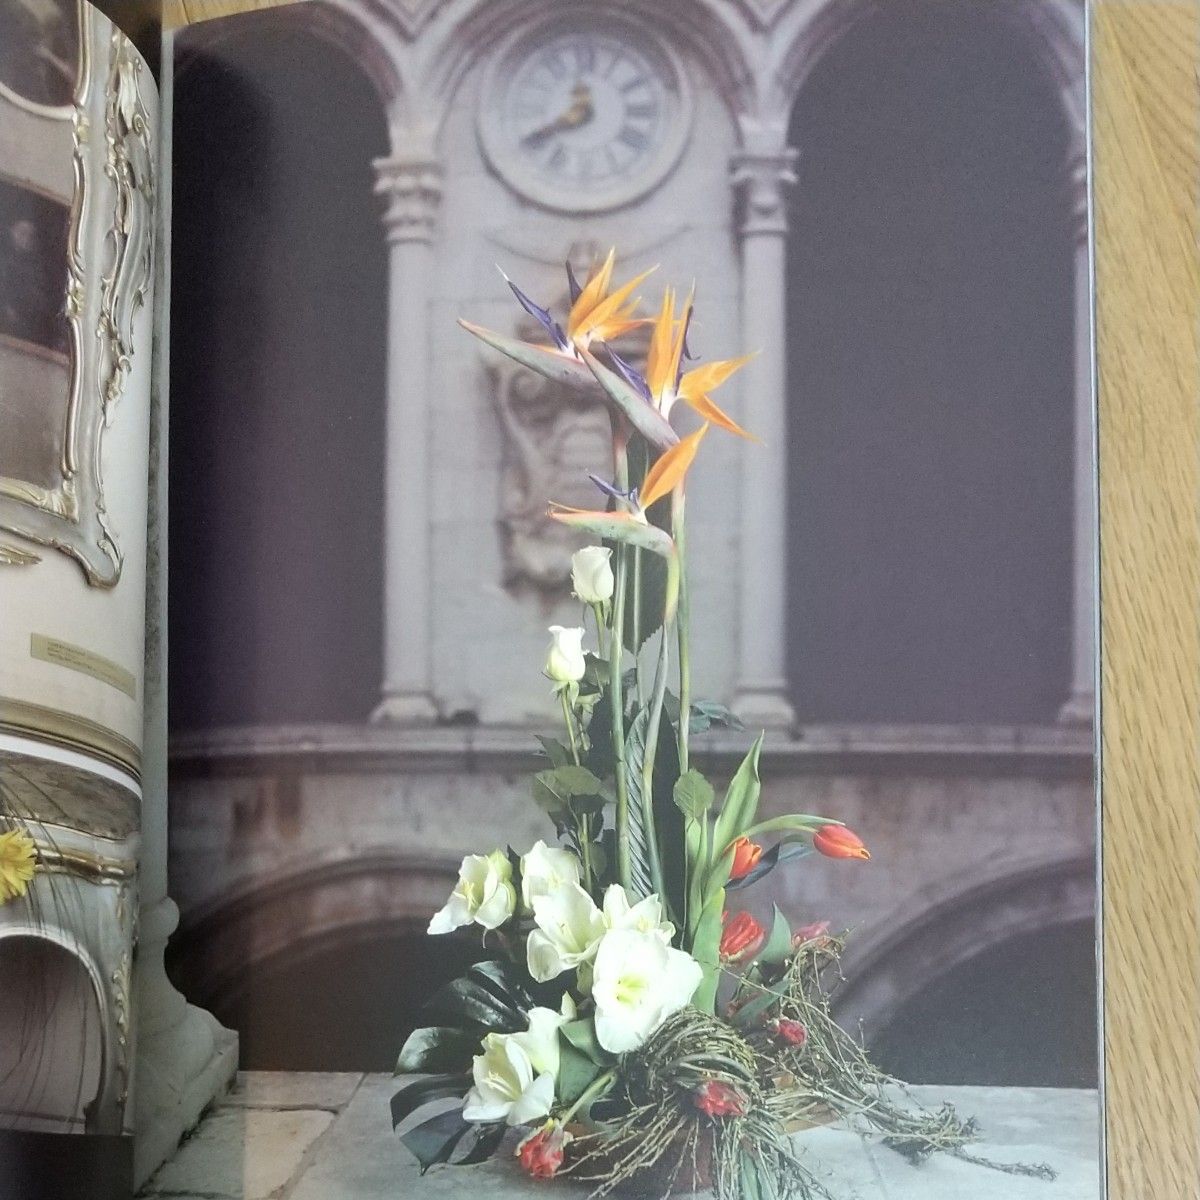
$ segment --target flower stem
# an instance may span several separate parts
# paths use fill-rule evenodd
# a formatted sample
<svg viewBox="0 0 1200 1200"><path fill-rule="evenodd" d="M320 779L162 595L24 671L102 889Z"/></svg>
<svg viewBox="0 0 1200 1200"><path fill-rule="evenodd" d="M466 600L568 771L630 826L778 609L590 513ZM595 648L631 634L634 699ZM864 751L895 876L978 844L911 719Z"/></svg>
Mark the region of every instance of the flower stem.
<svg viewBox="0 0 1200 1200"><path fill-rule="evenodd" d="M681 775L689 771L689 748L691 693L691 670L689 636L690 613L686 558L685 498L682 489L676 489L672 498L672 531L679 563L679 595L677 619L679 690L678 756Z"/></svg>
<svg viewBox="0 0 1200 1200"><path fill-rule="evenodd" d="M642 553L640 547L634 547L632 551L633 561L631 635L636 683L636 689L639 708L644 705L644 696L643 681L640 660L641 634Z"/></svg>
<svg viewBox="0 0 1200 1200"><path fill-rule="evenodd" d="M617 1075L616 1069L612 1068L602 1074L593 1081L574 1102L561 1118L561 1124L566 1125L582 1107L592 1102L610 1087L615 1082Z"/></svg>
<svg viewBox="0 0 1200 1200"><path fill-rule="evenodd" d="M603 659L607 658L605 634L607 627L604 611L604 604L597 602L591 605L592 613L596 624L598 656Z"/></svg>
<svg viewBox="0 0 1200 1200"><path fill-rule="evenodd" d="M567 693L567 687L562 687L559 693L565 722L570 744L573 759L576 766L580 766L580 756L573 715Z"/></svg>
<svg viewBox="0 0 1200 1200"><path fill-rule="evenodd" d="M617 558L611 623L608 639L609 685L616 799L615 818L617 880L628 892L632 885L629 838L629 799L625 760L624 704L622 690L622 664L627 572L627 546L621 542L616 549ZM614 417L613 436L615 484L621 491L629 491L628 435L618 418Z"/></svg>

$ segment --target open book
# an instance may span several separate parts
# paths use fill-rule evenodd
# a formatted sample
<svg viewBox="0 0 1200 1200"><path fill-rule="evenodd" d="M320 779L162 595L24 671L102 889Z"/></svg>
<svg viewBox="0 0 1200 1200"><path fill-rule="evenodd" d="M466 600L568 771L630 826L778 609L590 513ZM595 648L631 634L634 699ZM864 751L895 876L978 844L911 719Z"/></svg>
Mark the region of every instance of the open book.
<svg viewBox="0 0 1200 1200"><path fill-rule="evenodd" d="M770 817L832 809L871 845L872 863L847 883L782 868L768 897L803 924L856 931L835 1013L895 1075L946 1085L1094 1087L1094 488L1084 6L1071 0L979 6L665 0L655 5L459 0L317 0L203 22L138 45L86 0L0 0L0 1197L24 1195L31 1170L59 1198L71 1152L111 1156L83 1196L100 1200L145 1183L241 1067L275 1072L389 1072L429 993L467 968L477 948L417 937L444 903L462 855L511 842L515 862L551 830L527 817L528 778L583 733L602 692L555 743L561 697L541 673L547 629L594 638L572 565L586 538L561 513L602 507L646 517L614 463L612 395L583 372L573 309L589 281L647 276L596 343L602 366L687 433L710 422L688 510L695 675L664 699L665 720L695 725L697 768L728 780L763 729L763 806ZM626 666L640 702L654 630L638 594ZM798 825L794 842L743 849L781 866L815 848ZM664 403L661 337L668 326L682 340ZM701 362L728 368L685 397L684 371ZM546 350L570 360L559 377L536 368ZM687 315L657 317L664 284ZM609 779L595 772L597 809L610 811ZM24 1166L4 1178L8 1134Z"/></svg>

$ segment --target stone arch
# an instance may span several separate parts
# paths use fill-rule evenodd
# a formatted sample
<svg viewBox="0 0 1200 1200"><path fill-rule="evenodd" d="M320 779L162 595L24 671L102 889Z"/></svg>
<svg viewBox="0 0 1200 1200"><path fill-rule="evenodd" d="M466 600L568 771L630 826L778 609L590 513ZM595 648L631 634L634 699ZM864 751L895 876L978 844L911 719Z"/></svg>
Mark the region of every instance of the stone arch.
<svg viewBox="0 0 1200 1200"><path fill-rule="evenodd" d="M444 902L457 876L458 860L428 858L382 849L354 854L337 854L299 869L289 865L203 907L180 928L172 947L173 968L187 991L207 1007L218 1007L243 985L248 974L285 954L309 955L355 931L385 926L422 934L430 916Z"/></svg>
<svg viewBox="0 0 1200 1200"><path fill-rule="evenodd" d="M731 116L736 117L751 107L754 87L752 38L737 10L705 0L687 6L675 5L648 6L635 0L610 0L602 9L596 5L579 6L590 15L605 11L649 27L694 56L713 81L715 89L730 107ZM507 3L469 0L445 13L439 23L446 28L441 40L423 56L427 69L420 88L434 96L437 108L436 123L439 129L464 78L478 63L482 55L519 23L545 15L546 7L542 0L511 0Z"/></svg>
<svg viewBox="0 0 1200 1200"><path fill-rule="evenodd" d="M186 49L202 51L259 30L283 28L301 29L335 48L355 64L369 82L390 125L396 113L403 112L410 93L406 84L399 35L372 10L348 0L309 0L303 3L241 14L233 21L204 22L188 27L186 33ZM180 56L177 77L185 74L196 60L192 53Z"/></svg>
<svg viewBox="0 0 1200 1200"><path fill-rule="evenodd" d="M834 1012L849 1028L859 1021L867 1042L886 1025L892 1014L952 970L993 947L1052 926L1093 920L1096 900L1096 862L1088 855L1011 866L981 880L977 871L950 879L933 897L922 897L905 908L873 937L858 944L852 939L841 966L846 981L835 994Z"/></svg>
<svg viewBox="0 0 1200 1200"><path fill-rule="evenodd" d="M1036 64L1055 88L1066 122L1080 146L1086 139L1084 12L1074 0L1006 0L979 10L979 19L1003 21L1026 38ZM881 0L828 0L818 5L795 5L783 49L762 84L764 110L773 116L772 126L783 131L807 79L818 63L854 28L885 7Z"/></svg>

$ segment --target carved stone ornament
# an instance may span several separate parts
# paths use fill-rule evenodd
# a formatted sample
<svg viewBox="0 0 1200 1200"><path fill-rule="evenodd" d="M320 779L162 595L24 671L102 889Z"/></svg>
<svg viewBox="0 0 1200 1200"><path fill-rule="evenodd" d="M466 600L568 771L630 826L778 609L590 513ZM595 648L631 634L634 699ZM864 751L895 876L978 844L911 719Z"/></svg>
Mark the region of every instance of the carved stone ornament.
<svg viewBox="0 0 1200 1200"><path fill-rule="evenodd" d="M549 501L586 508L602 507L605 499L588 477L590 471L609 479L613 468L609 411L598 393L559 385L489 350L484 360L492 382L491 390L502 433L502 467L498 518L502 534L505 585L516 590L531 589L552 604L569 590L572 554L587 540L548 516ZM646 354L647 336L643 333L622 339L619 349L628 360L640 365ZM544 330L527 318L516 325L515 337L545 343ZM575 246L568 256L580 274L595 257L592 246ZM552 310L563 313L569 303L564 295Z"/></svg>
<svg viewBox="0 0 1200 1200"><path fill-rule="evenodd" d="M154 149L145 92L149 73L131 42L82 0L77 7L79 60L72 107L38 114L6 108L0 96L0 120L27 123L15 132L18 153L41 137L70 156L73 184L61 202L70 207L66 234L65 289L57 299L31 283L28 300L46 306L51 320L67 319L61 346L49 335L19 327L24 297L18 296L4 319L17 323L13 329L0 329L0 349L8 441L0 452L0 530L66 553L78 561L92 586L113 587L121 576L122 552L106 508L100 443L125 387L135 351L133 322L150 286L153 245ZM11 223L35 249L49 244L50 235L23 211ZM0 565L31 565L38 555L4 541ZM39 190L14 188L9 201L18 207ZM42 279L55 275L42 264ZM43 123L34 130L27 125L35 118Z"/></svg>

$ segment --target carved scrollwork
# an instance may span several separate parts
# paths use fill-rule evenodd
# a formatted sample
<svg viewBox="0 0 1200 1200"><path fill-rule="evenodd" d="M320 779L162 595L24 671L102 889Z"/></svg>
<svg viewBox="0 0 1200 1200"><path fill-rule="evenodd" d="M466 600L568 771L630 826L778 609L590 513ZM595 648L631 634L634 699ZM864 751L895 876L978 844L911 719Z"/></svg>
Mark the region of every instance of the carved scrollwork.
<svg viewBox="0 0 1200 1200"><path fill-rule="evenodd" d="M122 551L107 511L101 453L101 439L127 382L134 353L134 320L148 293L152 276L155 150L149 109L143 94L149 74L131 42L84 1L79 0L79 66L65 154L70 154L72 177L65 267L66 285L59 304L67 325L66 353L59 356L9 338L8 365L21 372L24 408L43 415L28 455L10 448L7 471L0 473L0 529L67 554L78 561L92 586L113 587L121 577ZM0 555L0 562L15 565L38 560L32 552ZM52 461L37 445L56 447ZM26 457L37 470L22 474Z"/></svg>

